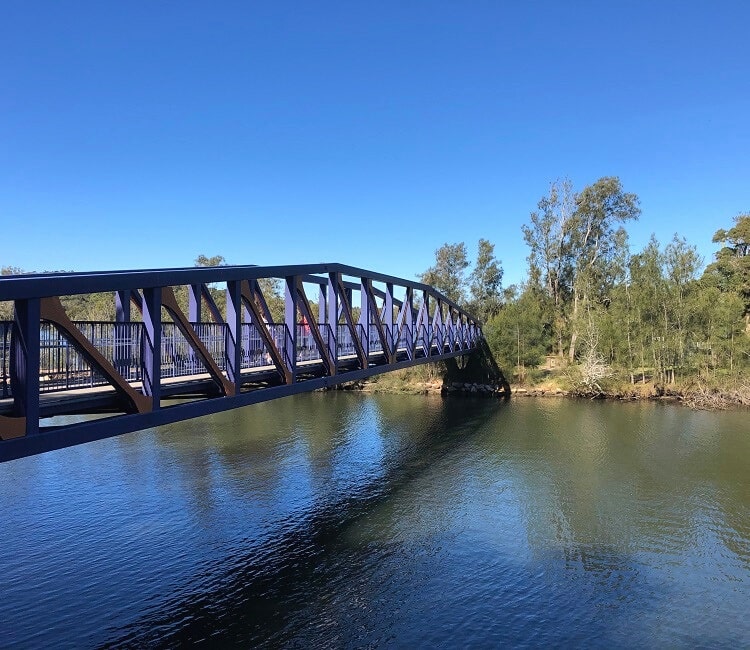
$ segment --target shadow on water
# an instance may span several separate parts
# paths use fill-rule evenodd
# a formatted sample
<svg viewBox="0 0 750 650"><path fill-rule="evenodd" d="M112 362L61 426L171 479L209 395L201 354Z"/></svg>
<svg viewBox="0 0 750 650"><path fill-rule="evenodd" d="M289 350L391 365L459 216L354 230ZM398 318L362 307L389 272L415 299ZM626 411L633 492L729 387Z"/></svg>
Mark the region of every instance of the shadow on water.
<svg viewBox="0 0 750 650"><path fill-rule="evenodd" d="M176 595L156 604L152 610L130 625L110 632L104 647L168 646L203 641L250 644L290 642L296 633L289 627L288 612L305 608L311 592L328 580L324 559L344 533L360 519L414 481L432 465L469 442L502 405L495 401L473 400L451 403L449 409L441 399L430 400L430 409L420 410L418 427L414 421L413 402L399 398L370 401L376 409L370 416L378 428L379 435L393 443L385 451L374 472L372 464L357 478L352 476L342 491L328 490L318 496L309 507L274 525L275 530L261 539L248 535L237 547L234 555L203 566L190 583L180 586ZM346 421L346 409L331 406L334 400L348 405L353 400L363 400L362 396L336 394L323 396L308 395L303 406L306 421L316 423L304 432L306 451L315 464L317 475L332 478L336 455L335 432L344 430L352 424ZM273 443L260 437L218 449L218 461L233 468L253 462L254 455L264 457L266 470L273 473ZM300 425L299 418L286 411L267 425L275 431L290 432ZM199 472L206 459L185 463L185 471ZM204 484L205 493L194 497L194 504L205 502L211 487ZM252 490L252 467L247 467L248 489Z"/></svg>

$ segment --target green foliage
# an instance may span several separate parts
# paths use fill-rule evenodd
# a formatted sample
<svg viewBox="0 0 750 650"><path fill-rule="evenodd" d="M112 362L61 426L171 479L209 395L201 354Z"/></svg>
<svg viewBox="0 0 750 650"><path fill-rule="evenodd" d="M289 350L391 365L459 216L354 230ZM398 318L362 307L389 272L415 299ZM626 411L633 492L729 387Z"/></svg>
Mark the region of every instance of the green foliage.
<svg viewBox="0 0 750 650"><path fill-rule="evenodd" d="M529 369L541 365L549 342L549 333L545 330L542 314L542 307L533 290L527 287L517 297L514 286L506 294L506 302L496 315L487 322L483 329L489 346L499 366L507 371L514 369L514 375L518 381L523 382Z"/></svg>
<svg viewBox="0 0 750 650"><path fill-rule="evenodd" d="M630 255L624 223L640 216L637 196L624 192L618 178L605 177L575 194L569 181L553 182L548 196L542 198L522 231L529 250L529 281L522 296L511 296L498 317L484 329L499 360L506 365L512 361L512 332L528 327L528 347L517 333L514 366L524 366L522 350L534 350L536 342L578 364L565 370L568 377L577 376L579 385L597 374L604 378L596 384L603 386L625 381L675 386L698 377L715 380L725 373L738 373L750 365L750 213L737 216L733 229L717 231L713 241L724 244L699 281L697 277L703 262L695 247L676 235L664 248L653 236L642 251ZM522 299L534 304L521 309ZM543 329L535 324L537 318L545 325Z"/></svg>
<svg viewBox="0 0 750 650"><path fill-rule="evenodd" d="M274 323L284 323L284 317L285 303L281 288L281 280L277 278L260 278L259 283L261 291L266 301ZM316 314L317 312L317 303L310 306Z"/></svg>
<svg viewBox="0 0 750 650"><path fill-rule="evenodd" d="M499 312L502 302L502 284L503 270L500 262L494 255L494 246L489 240L480 239L478 243L477 259L467 279L466 272L470 265L464 243L445 244L435 251L436 260L434 265L418 276L421 281L434 287L455 303L467 306L468 311L484 322Z"/></svg>
<svg viewBox="0 0 750 650"><path fill-rule="evenodd" d="M538 202L538 210L530 214L530 224L522 227L524 239L531 251L528 258L530 282L547 294L551 329L554 333L558 356L564 356L566 339L570 361L576 357L576 344L582 325L580 320L583 308L588 308L588 302L607 300L609 292L624 273L628 234L620 224L638 218L640 212L637 195L624 192L619 179L615 177L603 177L576 195L569 180L552 183L549 194Z"/></svg>
<svg viewBox="0 0 750 650"><path fill-rule="evenodd" d="M469 278L469 283L471 298L469 308L481 321L485 322L498 313L502 304L501 293L501 287L503 272L500 262L494 256L494 245L486 239L480 239L478 243L477 259Z"/></svg>
<svg viewBox="0 0 750 650"><path fill-rule="evenodd" d="M13 311L13 306L12 302L5 301L0 303L0 320L8 321L13 320L14 316ZM21 268L12 266L4 266L0 268L0 276L8 276L21 274L25 272Z"/></svg>
<svg viewBox="0 0 750 650"><path fill-rule="evenodd" d="M436 263L419 276L421 282L432 286L454 302L461 304L465 301L465 272L469 265L465 244L462 242L454 244L445 244L435 251Z"/></svg>
<svg viewBox="0 0 750 650"><path fill-rule="evenodd" d="M113 294L107 293L97 293L95 294L80 294L61 297L61 302L69 318L74 321L115 321L115 307Z"/></svg>
<svg viewBox="0 0 750 650"><path fill-rule="evenodd" d="M209 257L203 254L199 254L194 261L194 265L198 267L202 267L225 266L226 262L224 256L220 255Z"/></svg>
<svg viewBox="0 0 750 650"><path fill-rule="evenodd" d="M713 275L722 290L735 292L744 300L744 313L746 320L750 322L750 214L741 214L734 218L735 226L728 230L720 229L714 235L712 242L724 244L722 248L716 253L716 261L706 269L706 275Z"/></svg>
<svg viewBox="0 0 750 650"><path fill-rule="evenodd" d="M368 382L374 392L414 394L419 394L427 392L427 386L440 382L446 371L444 362L423 364L374 376Z"/></svg>

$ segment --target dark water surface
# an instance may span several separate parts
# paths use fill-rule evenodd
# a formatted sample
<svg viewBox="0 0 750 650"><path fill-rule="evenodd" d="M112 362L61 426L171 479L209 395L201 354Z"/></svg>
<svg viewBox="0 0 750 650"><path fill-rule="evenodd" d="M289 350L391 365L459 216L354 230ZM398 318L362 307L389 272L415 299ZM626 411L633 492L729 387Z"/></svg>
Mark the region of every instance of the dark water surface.
<svg viewBox="0 0 750 650"><path fill-rule="evenodd" d="M509 402L331 393L304 395L0 465L0 647L168 646L204 640L244 646L339 647L449 646L750 647L750 419L747 412L703 413L672 406L519 399Z"/></svg>

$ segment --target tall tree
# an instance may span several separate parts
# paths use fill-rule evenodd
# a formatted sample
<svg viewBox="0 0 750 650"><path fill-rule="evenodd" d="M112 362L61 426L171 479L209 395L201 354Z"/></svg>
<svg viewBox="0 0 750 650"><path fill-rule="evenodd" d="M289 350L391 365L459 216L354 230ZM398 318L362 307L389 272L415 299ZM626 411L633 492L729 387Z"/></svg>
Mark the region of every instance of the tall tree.
<svg viewBox="0 0 750 650"><path fill-rule="evenodd" d="M705 270L707 274L715 274L721 281L721 288L726 291L736 291L744 301L744 314L746 331L750 332L750 213L735 216L735 225L729 230L720 229L714 234L713 241L724 245L716 254L716 261Z"/></svg>
<svg viewBox="0 0 750 650"><path fill-rule="evenodd" d="M566 312L572 279L573 270L572 266L571 233L575 208L575 198L571 181L565 179L551 183L549 196L541 198L538 204L538 210L530 215L530 225L523 224L522 229L524 240L531 250L528 256L530 283L543 289L549 299L551 324L555 339L558 355L563 356L565 334L567 321Z"/></svg>
<svg viewBox="0 0 750 650"><path fill-rule="evenodd" d="M688 352L690 335L690 327L694 303L691 299L691 295L696 288L695 278L698 270L702 263L702 259L695 246L690 246L684 238L680 238L675 234L674 238L666 247L664 251L664 273L667 283L667 294L664 309L670 314L671 324L670 331L673 344L673 369L677 367L684 368L688 361L686 357Z"/></svg>
<svg viewBox="0 0 750 650"><path fill-rule="evenodd" d="M533 288L528 286L523 287L519 296L516 286L514 285L506 290L504 303L498 313L491 317L484 329L491 351L503 369L515 368L515 376L521 382L525 381L528 368L535 368L542 362L548 342L548 334L545 330L541 304Z"/></svg>
<svg viewBox="0 0 750 650"><path fill-rule="evenodd" d="M570 230L570 249L572 257L572 288L573 292L572 327L568 358L573 362L576 352L576 343L580 326L578 320L581 307L594 297L603 297L622 273L622 262L627 244L626 230L620 224L637 219L640 214L639 199L635 194L624 192L619 177L603 177L584 189L576 197L576 206Z"/></svg>
<svg viewBox="0 0 750 650"><path fill-rule="evenodd" d="M623 271L627 240L626 232L621 224L640 215L636 194L625 193L617 177L603 177L575 195L569 180L552 183L549 196L541 199L537 211L530 215L530 224L522 227L525 241L530 248L529 265L530 280L543 286L550 298L558 354L563 357L565 336L569 336L568 354L571 361L575 359L581 309L589 300L603 298Z"/></svg>
<svg viewBox="0 0 750 650"><path fill-rule="evenodd" d="M501 287L503 272L501 264L494 255L494 244L485 239L480 239L478 243L478 250L476 262L469 278L469 284L471 295L470 308L482 321L486 321L498 312L502 303L501 294Z"/></svg>
<svg viewBox="0 0 750 650"><path fill-rule="evenodd" d="M460 304L464 302L466 291L466 283L465 272L469 265L465 243L461 242L454 244L445 244L435 251L436 263L419 276L420 281L432 286L442 293L452 301Z"/></svg>
<svg viewBox="0 0 750 650"><path fill-rule="evenodd" d="M666 290L662 266L663 260L659 243L653 235L642 252L631 257L629 263L629 273L631 284L629 293L634 315L634 337L633 346L639 361L641 381L646 383L646 368L652 366L663 382L665 365L665 331L662 307Z"/></svg>

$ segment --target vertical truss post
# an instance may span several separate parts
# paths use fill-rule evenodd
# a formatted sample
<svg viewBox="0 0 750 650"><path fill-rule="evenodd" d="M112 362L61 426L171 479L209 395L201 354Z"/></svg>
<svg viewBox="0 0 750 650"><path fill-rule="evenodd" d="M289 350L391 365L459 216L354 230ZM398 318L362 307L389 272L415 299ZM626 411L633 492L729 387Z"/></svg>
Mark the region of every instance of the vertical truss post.
<svg viewBox="0 0 750 650"><path fill-rule="evenodd" d="M346 299L346 303L350 308L353 307L353 292L351 288L350 287L346 287L344 291L344 292Z"/></svg>
<svg viewBox="0 0 750 650"><path fill-rule="evenodd" d="M131 319L131 295L132 291L129 289L124 290L118 290L115 294L115 319L117 323L129 323Z"/></svg>
<svg viewBox="0 0 750 650"><path fill-rule="evenodd" d="M188 296L189 300L188 305L188 320L194 325L201 322L202 310L202 288L201 284L191 284L188 288Z"/></svg>
<svg viewBox="0 0 750 650"><path fill-rule="evenodd" d="M227 378L234 386L235 394L239 394L241 385L241 367L242 349L241 334L242 318L241 281L227 281L226 294L226 322L227 326L226 345L226 366Z"/></svg>
<svg viewBox="0 0 750 650"><path fill-rule="evenodd" d="M285 320L286 330L285 335L284 358L286 367L290 370L289 378L290 383L295 383L297 378L297 301L296 280L296 276L287 276L285 279Z"/></svg>
<svg viewBox="0 0 750 650"><path fill-rule="evenodd" d="M194 327L201 322L202 312L202 285L200 283L188 285L188 320ZM195 363L196 358L195 352L191 345L189 352L191 363Z"/></svg>
<svg viewBox="0 0 750 650"><path fill-rule="evenodd" d="M327 317L326 321L328 328L327 341L328 353L333 362L337 367L338 361L338 332L339 306L338 293L336 283L336 274L329 272L327 291L327 307L326 311Z"/></svg>
<svg viewBox="0 0 750 650"><path fill-rule="evenodd" d="M431 327L436 343L436 353L440 355L444 353L443 327L442 326L442 300L437 299ZM431 348L432 337L431 335L430 346Z"/></svg>
<svg viewBox="0 0 750 650"><path fill-rule="evenodd" d="M143 290L142 312L144 329L142 343L143 347L142 354L142 370L143 390L144 394L151 398L152 410L160 409L161 389L161 341L162 337L161 318L161 288L148 288Z"/></svg>
<svg viewBox="0 0 750 650"><path fill-rule="evenodd" d="M116 322L114 326L115 339L114 362L115 367L121 375L126 376L130 365L130 331L129 324L131 320L131 306L132 290L128 289L115 291L115 318Z"/></svg>
<svg viewBox="0 0 750 650"><path fill-rule="evenodd" d="M318 284L319 291L318 298L318 324L328 323L327 314L327 284Z"/></svg>
<svg viewBox="0 0 750 650"><path fill-rule="evenodd" d="M365 357L369 360L370 350L370 330L369 332L371 318L370 315L370 304L368 299L367 282L367 278L361 278L360 291L360 322L362 334L362 345Z"/></svg>
<svg viewBox="0 0 750 650"><path fill-rule="evenodd" d="M453 307L449 306L448 309L448 327L447 336L448 338L450 351L453 352L456 350L456 320L458 313Z"/></svg>
<svg viewBox="0 0 750 650"><path fill-rule="evenodd" d="M384 325L389 354L392 358L391 363L396 362L396 354L397 338L394 331L393 306L393 283L386 283L386 290L384 300Z"/></svg>
<svg viewBox="0 0 750 650"><path fill-rule="evenodd" d="M407 352L409 360L414 360L415 356L415 345L414 316L414 311L413 288L407 287L404 303L402 306L402 310L404 310L404 324L407 328L408 337L407 344Z"/></svg>
<svg viewBox="0 0 750 650"><path fill-rule="evenodd" d="M441 354L445 352L445 347L448 342L448 330L447 326L446 319L450 317L449 307L446 309L442 302L440 304L439 312L440 318L440 329L439 329L441 340L440 352Z"/></svg>
<svg viewBox="0 0 750 650"><path fill-rule="evenodd" d="M12 339L11 362L11 384L14 402L14 415L26 418L26 435L37 433L39 429L40 314L40 299L15 300L14 326Z"/></svg>
<svg viewBox="0 0 750 650"><path fill-rule="evenodd" d="M430 352L431 352L429 324L429 294L424 289L422 292L422 302L419 309L416 322L417 338L421 337L423 350L425 356L429 356Z"/></svg>

